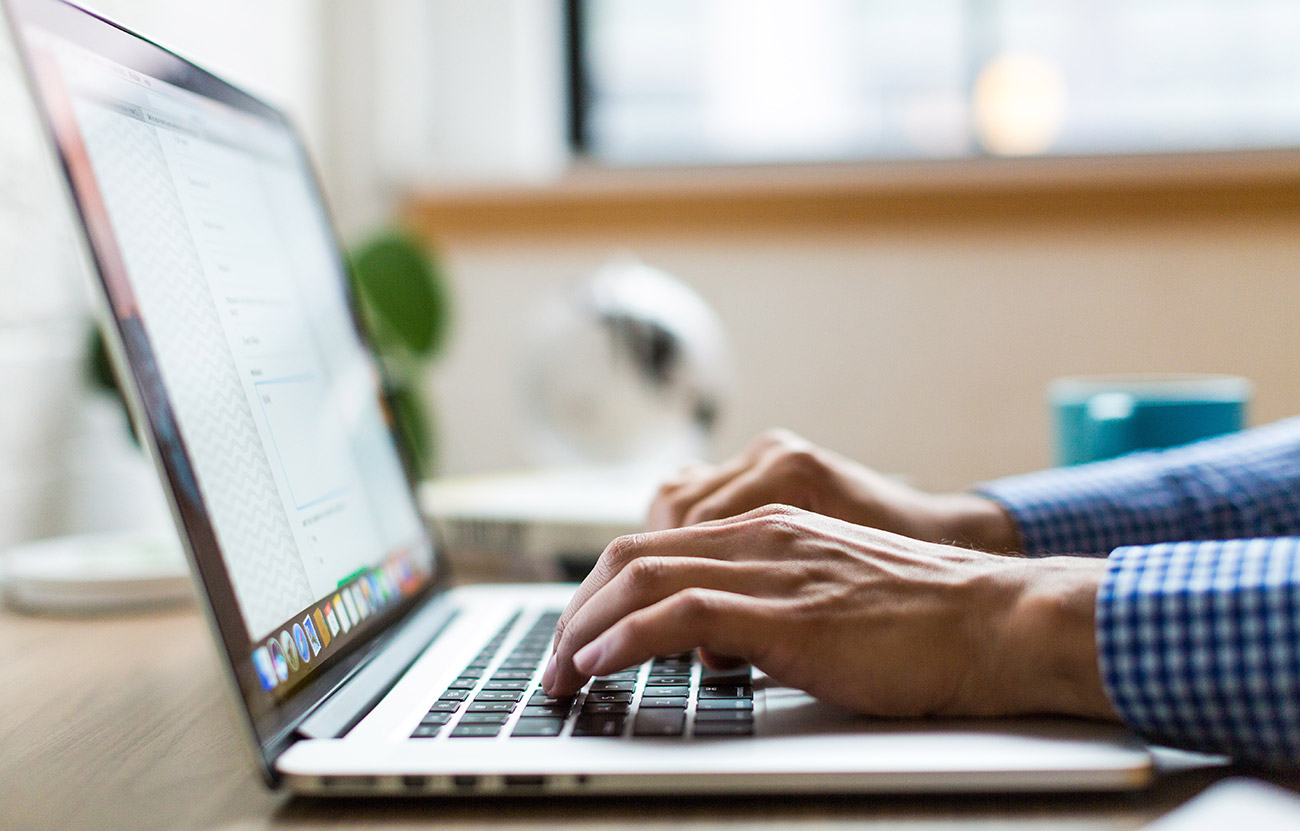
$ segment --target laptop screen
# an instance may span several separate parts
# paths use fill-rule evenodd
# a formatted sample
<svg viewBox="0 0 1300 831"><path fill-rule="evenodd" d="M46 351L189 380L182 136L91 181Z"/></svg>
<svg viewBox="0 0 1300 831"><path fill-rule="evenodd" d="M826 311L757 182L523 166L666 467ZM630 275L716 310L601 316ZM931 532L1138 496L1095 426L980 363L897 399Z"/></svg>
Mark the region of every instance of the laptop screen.
<svg viewBox="0 0 1300 831"><path fill-rule="evenodd" d="M255 718L292 697L314 674L379 629L431 583L436 562L396 445L375 359L361 337L334 233L300 142L277 112L179 59L69 6L24 0L15 4L21 13L48 7L42 22L19 18L40 103L55 136L159 454L238 680Z"/></svg>

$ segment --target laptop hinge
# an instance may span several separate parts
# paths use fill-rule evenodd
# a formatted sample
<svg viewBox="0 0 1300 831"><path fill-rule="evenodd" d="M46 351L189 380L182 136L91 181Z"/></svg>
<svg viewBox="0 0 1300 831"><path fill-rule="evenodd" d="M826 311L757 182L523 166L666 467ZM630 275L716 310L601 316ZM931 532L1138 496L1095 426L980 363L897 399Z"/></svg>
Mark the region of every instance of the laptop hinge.
<svg viewBox="0 0 1300 831"><path fill-rule="evenodd" d="M444 593L419 610L349 679L314 708L298 725L295 731L300 737L313 739L338 738L350 730L386 695L414 662L457 615L458 610L447 601Z"/></svg>

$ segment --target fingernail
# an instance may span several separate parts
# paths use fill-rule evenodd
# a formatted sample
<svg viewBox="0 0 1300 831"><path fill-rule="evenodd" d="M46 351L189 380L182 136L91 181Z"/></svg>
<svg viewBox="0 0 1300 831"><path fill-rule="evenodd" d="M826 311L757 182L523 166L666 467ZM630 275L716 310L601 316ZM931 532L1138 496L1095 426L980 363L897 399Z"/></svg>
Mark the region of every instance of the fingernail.
<svg viewBox="0 0 1300 831"><path fill-rule="evenodd" d="M556 674L557 664L556 656L553 653L544 671L541 681L541 685L545 690L549 690L554 680Z"/></svg>
<svg viewBox="0 0 1300 831"><path fill-rule="evenodd" d="M604 654L604 644L598 640L586 645L575 654L573 659L575 667L581 672L589 675L593 674Z"/></svg>

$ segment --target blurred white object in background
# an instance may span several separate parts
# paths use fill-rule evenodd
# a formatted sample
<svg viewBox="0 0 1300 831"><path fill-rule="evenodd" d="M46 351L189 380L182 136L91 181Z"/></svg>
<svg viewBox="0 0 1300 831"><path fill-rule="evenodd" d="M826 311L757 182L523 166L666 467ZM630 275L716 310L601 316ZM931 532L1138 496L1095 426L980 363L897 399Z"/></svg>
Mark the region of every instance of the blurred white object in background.
<svg viewBox="0 0 1300 831"><path fill-rule="evenodd" d="M696 292L671 275L630 258L610 262L573 289L554 298L541 309L525 370L526 413L536 459L543 464L582 465L626 465L665 469L705 455L733 385L732 366L722 325L716 314Z"/></svg>
<svg viewBox="0 0 1300 831"><path fill-rule="evenodd" d="M421 508L433 523L456 568L463 567L475 578L515 581L542 580L581 581L612 538L641 530L660 478L641 468L567 468L474 475L438 479L423 483L420 492Z"/></svg>
<svg viewBox="0 0 1300 831"><path fill-rule="evenodd" d="M157 478L143 454L133 445L122 408L111 397L86 390L82 352L86 341L84 323L73 325L0 329L0 387L6 405L0 409L0 552L19 542L52 536L97 531L145 529L170 533L171 521Z"/></svg>
<svg viewBox="0 0 1300 831"><path fill-rule="evenodd" d="M75 433L80 377L82 338L76 336L77 329L70 325L61 327L0 327L0 395L5 403L0 409L0 550L17 541L28 539L49 531L52 524L41 507L47 500L50 483L48 472L58 465L60 451Z"/></svg>
<svg viewBox="0 0 1300 831"><path fill-rule="evenodd" d="M7 552L4 563L7 579L4 589L5 600L11 607L27 612L78 614L119 611L187 602L194 597L188 566L174 533L130 531L101 533L50 538L13 547Z"/></svg>

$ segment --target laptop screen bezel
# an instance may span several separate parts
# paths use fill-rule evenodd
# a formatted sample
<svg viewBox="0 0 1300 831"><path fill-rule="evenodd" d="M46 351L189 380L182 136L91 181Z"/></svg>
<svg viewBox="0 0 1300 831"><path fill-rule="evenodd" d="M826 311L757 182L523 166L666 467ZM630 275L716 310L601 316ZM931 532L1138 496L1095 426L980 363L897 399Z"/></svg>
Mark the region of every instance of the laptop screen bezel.
<svg viewBox="0 0 1300 831"><path fill-rule="evenodd" d="M421 542L433 555L433 576L416 592L383 612L368 625L368 633L325 661L287 698L278 702L261 689L252 660L254 642L244 622L209 513L205 507L192 460L185 447L171 401L159 379L158 365L147 339L128 337L124 325L132 320L109 287L110 273L127 274L110 229L95 221L98 191L79 182L68 155L72 144L81 142L80 136L61 132L53 111L61 91L48 89L35 64L37 57L29 38L32 29L41 30L121 65L265 120L291 138L312 192L328 221L340 275L348 268L317 173L297 131L282 112L154 42L110 20L64 0L3 0L9 11L11 29L39 115L63 173L95 273L97 291L110 326L103 326L135 417L153 453L212 626L223 649L226 674L238 696L266 778L275 782L274 759L294 741L293 729L312 708L347 680L393 633L394 628L410 611L447 587L449 577L441 548L426 527ZM361 322L359 306L349 281L343 280L352 326L372 356L376 351ZM389 433L402 459L415 500L409 451L389 418Z"/></svg>

